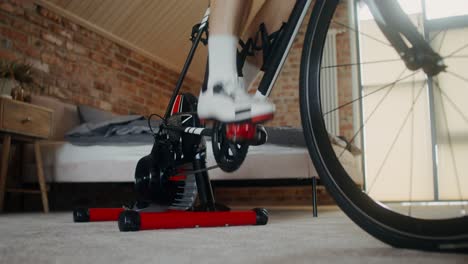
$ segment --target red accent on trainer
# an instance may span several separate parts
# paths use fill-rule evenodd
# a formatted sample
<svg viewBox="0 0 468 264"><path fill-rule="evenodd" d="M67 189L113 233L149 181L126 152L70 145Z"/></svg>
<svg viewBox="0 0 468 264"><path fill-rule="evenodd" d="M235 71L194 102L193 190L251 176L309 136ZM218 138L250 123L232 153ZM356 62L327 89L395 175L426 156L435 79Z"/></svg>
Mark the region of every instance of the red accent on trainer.
<svg viewBox="0 0 468 264"><path fill-rule="evenodd" d="M101 221L117 221L119 217L119 214L124 211L124 208L89 208L89 220L90 222Z"/></svg>
<svg viewBox="0 0 468 264"><path fill-rule="evenodd" d="M229 211L227 212L181 212L177 213L171 212L160 213L144 212L140 212L140 230L160 229L179 228L210 227L228 226L251 225L256 225L256 213L253 211Z"/></svg>
<svg viewBox="0 0 468 264"><path fill-rule="evenodd" d="M169 177L169 181L185 181L186 179L186 175L176 175Z"/></svg>

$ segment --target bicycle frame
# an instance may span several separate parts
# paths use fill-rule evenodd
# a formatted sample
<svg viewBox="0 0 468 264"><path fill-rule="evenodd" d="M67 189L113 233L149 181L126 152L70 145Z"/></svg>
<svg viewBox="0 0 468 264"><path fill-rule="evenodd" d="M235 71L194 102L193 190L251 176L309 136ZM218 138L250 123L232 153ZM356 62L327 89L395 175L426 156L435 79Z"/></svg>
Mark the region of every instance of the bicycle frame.
<svg viewBox="0 0 468 264"><path fill-rule="evenodd" d="M274 48L272 54L271 64L265 73L261 81L257 91L257 96L264 97L268 97L285 61L289 51L300 27L313 0L297 0L288 21L282 37ZM177 82L169 103L164 117L167 118L170 116L171 107L180 91L187 72L197 48L202 38L202 35L208 31L208 21L210 13L210 8L208 7L200 23L187 58ZM203 85L206 85L208 74L208 68L207 66Z"/></svg>
<svg viewBox="0 0 468 264"><path fill-rule="evenodd" d="M423 39L415 28L396 3L389 4L384 1L364 0L368 5L371 12L376 19L382 31L392 44L396 50L405 61L414 59L414 54L410 51L414 51L405 44L400 34L402 34L408 39L415 49L429 55L429 61L420 61L417 66L409 65L415 61L407 62L408 69L415 70L413 67L425 67L428 63L439 62L437 56ZM300 27L313 0L297 0L284 29L284 32L274 45L270 61L268 67L261 80L255 96L258 98L268 98L287 57ZM208 35L208 22L210 14L210 7L208 7L196 31L192 33L192 46L180 74L166 110L164 117L166 119L170 116L172 107L180 90L197 48L204 34ZM182 131L186 133L211 136L211 130L204 128L179 128L166 126L166 128ZM204 79L203 87L206 87L208 80L208 64L207 62ZM407 24L409 29L402 32L401 29ZM439 71L445 69L441 66L437 65ZM392 18L397 18L398 22L392 21ZM322 0L325 1L339 1L337 0Z"/></svg>

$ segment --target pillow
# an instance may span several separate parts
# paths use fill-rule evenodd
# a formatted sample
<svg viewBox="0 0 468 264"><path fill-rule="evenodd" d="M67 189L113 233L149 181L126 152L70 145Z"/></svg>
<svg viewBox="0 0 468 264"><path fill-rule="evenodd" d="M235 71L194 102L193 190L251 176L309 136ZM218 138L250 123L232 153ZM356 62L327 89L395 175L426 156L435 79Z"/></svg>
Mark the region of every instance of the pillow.
<svg viewBox="0 0 468 264"><path fill-rule="evenodd" d="M114 117L116 117L116 115L110 112L102 110L89 106L83 105L79 105L78 108L81 123L98 123L103 122L110 119Z"/></svg>
<svg viewBox="0 0 468 264"><path fill-rule="evenodd" d="M66 137L93 136L100 136L98 135L104 136L111 127L122 124L128 123L135 120L144 119L144 117L140 115L129 115L127 116L123 115L115 116L111 118L106 119L105 121L97 122L90 122L84 123L79 126L74 128L66 133Z"/></svg>

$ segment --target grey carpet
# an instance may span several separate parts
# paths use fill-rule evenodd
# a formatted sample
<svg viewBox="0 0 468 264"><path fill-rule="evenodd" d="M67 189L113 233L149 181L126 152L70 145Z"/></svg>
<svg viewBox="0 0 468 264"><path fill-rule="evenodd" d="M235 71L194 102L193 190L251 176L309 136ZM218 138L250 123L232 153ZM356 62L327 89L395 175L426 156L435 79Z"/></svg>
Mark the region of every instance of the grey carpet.
<svg viewBox="0 0 468 264"><path fill-rule="evenodd" d="M217 228L146 231L130 233L119 233L116 223L110 222L76 224L72 222L71 213L53 213L46 215L38 213L0 215L0 263L136 263L140 264L151 263L223 263L357 263L468 263L468 256L464 255L431 253L391 248L371 237L355 225L340 212L334 208L321 208L319 218L313 219L310 211L293 211L279 210L270 212L270 223L265 226L252 226Z"/></svg>

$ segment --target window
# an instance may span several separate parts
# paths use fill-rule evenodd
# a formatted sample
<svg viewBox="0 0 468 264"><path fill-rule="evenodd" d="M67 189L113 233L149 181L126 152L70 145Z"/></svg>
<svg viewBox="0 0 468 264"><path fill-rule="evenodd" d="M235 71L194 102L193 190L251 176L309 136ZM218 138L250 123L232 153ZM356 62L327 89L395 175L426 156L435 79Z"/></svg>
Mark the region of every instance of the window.
<svg viewBox="0 0 468 264"><path fill-rule="evenodd" d="M425 0L426 12L427 19L437 19L457 16L468 15L468 0ZM418 0L413 2L419 2Z"/></svg>

